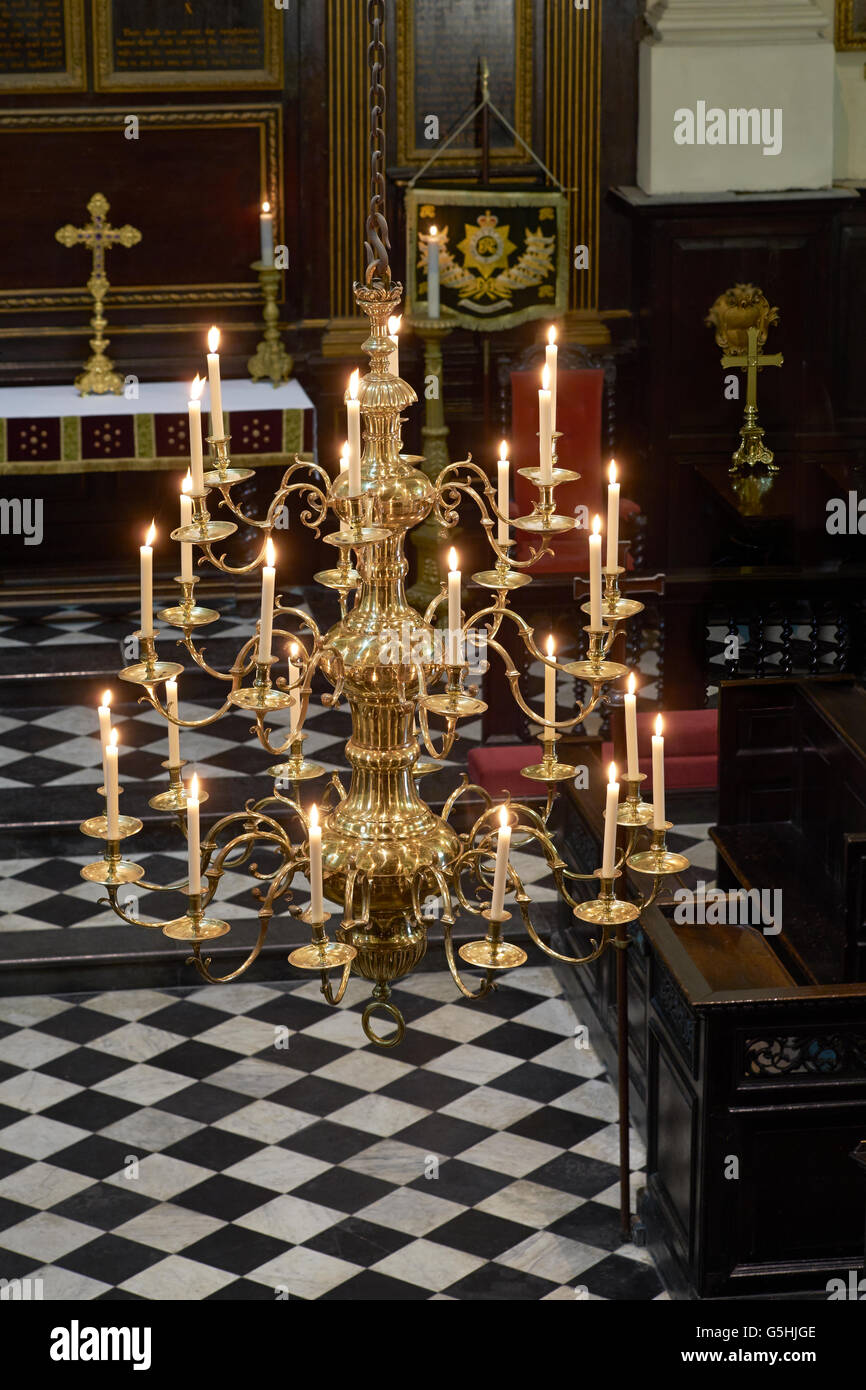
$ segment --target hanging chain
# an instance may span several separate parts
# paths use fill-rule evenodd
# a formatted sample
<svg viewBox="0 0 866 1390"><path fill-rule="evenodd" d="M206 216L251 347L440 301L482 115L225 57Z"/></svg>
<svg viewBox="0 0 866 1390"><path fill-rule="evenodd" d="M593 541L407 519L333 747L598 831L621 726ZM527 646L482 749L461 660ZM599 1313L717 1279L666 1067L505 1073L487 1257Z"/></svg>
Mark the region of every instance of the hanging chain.
<svg viewBox="0 0 866 1390"><path fill-rule="evenodd" d="M370 72L370 156L371 176L369 209L366 224L365 250L367 258L366 281L369 286L377 281L389 286L391 279L389 260L390 240L386 215L385 142L384 119L386 95L384 85L386 51L382 35L385 15L385 0L368 0L368 20L373 35L368 48L368 64Z"/></svg>

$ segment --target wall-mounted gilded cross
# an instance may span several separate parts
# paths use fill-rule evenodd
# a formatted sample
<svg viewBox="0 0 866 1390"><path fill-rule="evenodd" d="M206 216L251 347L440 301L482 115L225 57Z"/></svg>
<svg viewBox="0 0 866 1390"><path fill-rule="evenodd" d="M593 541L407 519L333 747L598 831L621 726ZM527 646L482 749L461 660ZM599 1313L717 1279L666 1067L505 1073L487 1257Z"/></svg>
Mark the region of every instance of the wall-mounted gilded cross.
<svg viewBox="0 0 866 1390"><path fill-rule="evenodd" d="M141 232L128 224L114 229L107 220L109 203L102 193L95 193L86 205L91 221L80 229L68 223L54 234L59 242L68 247L83 245L92 252L92 270L86 286L94 301L94 312L90 323L94 335L90 340L91 354L75 382L79 394L122 394L124 378L113 370L113 363L105 354L109 341L103 334L108 322L104 316L104 302L110 287L105 271L105 252L118 244L129 248L141 241Z"/></svg>
<svg viewBox="0 0 866 1390"><path fill-rule="evenodd" d="M764 431L758 424L757 397L757 374L763 367L783 365L783 354L766 354L761 351L770 326L778 323L778 309L771 307L762 291L754 286L741 284L727 291L716 300L705 321L716 329L716 342L723 350L721 365L725 368L735 367L747 372L747 392L743 426L740 431L740 443L732 458L731 473L739 473L759 465L767 472L778 472L773 453L763 442Z"/></svg>

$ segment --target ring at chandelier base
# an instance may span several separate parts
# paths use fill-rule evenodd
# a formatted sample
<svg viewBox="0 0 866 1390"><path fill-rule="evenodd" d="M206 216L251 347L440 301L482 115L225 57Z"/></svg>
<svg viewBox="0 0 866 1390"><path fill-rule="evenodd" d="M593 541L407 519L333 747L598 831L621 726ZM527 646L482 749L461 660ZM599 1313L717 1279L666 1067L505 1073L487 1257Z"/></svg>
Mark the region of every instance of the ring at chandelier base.
<svg viewBox="0 0 866 1390"><path fill-rule="evenodd" d="M405 1022L398 1008L390 1002L383 999L373 999L366 1007L362 1016L362 1028L367 1038L376 1045L383 1047L392 1047L398 1045L402 1040L405 1034ZM396 1026L396 1031L387 1037L383 1037L377 1034L370 1025L370 1016L377 1010L385 1012L392 1019Z"/></svg>

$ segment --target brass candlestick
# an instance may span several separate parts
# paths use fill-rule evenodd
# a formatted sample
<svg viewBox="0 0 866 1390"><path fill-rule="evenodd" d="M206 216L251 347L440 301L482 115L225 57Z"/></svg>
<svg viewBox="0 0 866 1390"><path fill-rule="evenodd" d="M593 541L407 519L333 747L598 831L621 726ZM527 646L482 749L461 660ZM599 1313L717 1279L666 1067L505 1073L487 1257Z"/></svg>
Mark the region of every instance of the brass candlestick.
<svg viewBox="0 0 866 1390"><path fill-rule="evenodd" d="M186 760L182 759L175 765L168 760L163 761L162 766L169 772L169 787L167 791L158 794L151 798L148 803L151 808L159 811L185 812L187 807L187 790L181 778L182 768L187 765ZM199 804L203 804L208 798L208 792L201 786L198 791L198 798Z"/></svg>
<svg viewBox="0 0 866 1390"><path fill-rule="evenodd" d="M281 281L281 271L258 260L250 266L257 273L264 297L263 317L265 324L264 336L259 342L255 352L246 363L251 380L270 379L275 388L290 381L293 365L293 359L283 346L278 328L279 310L277 302Z"/></svg>
<svg viewBox="0 0 866 1390"><path fill-rule="evenodd" d="M638 773L633 777L626 774L621 775L620 780L626 788L626 799L619 804L617 824L628 827L644 826L653 818L653 809L652 805L643 801L641 797L641 783L646 780L646 774Z"/></svg>
<svg viewBox="0 0 866 1390"><path fill-rule="evenodd" d="M204 474L203 481L206 488L217 488L226 487L254 476L254 470L247 468L232 468L229 449L231 435L219 437L208 435L207 440L212 468Z"/></svg>
<svg viewBox="0 0 866 1390"><path fill-rule="evenodd" d="M227 934L230 930L229 924L223 920L206 916L204 912L202 893L188 894L188 908L187 913L162 925L163 934L172 939L193 942L209 941Z"/></svg>
<svg viewBox="0 0 866 1390"><path fill-rule="evenodd" d="M158 617L166 624L186 631L213 623L221 616L218 611L197 605L194 598L194 589L199 580L198 575L188 579L178 576L173 581L181 587L182 599L180 604L159 610Z"/></svg>

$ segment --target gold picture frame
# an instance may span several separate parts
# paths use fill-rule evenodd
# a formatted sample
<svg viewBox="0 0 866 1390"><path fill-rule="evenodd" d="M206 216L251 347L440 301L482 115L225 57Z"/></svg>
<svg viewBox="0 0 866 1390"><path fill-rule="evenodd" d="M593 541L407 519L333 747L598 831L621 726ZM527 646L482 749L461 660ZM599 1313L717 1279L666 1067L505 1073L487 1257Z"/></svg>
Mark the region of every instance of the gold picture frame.
<svg viewBox="0 0 866 1390"><path fill-rule="evenodd" d="M92 0L93 10L94 90L98 92L131 91L167 91L281 89L283 84L283 48L282 11L277 9L273 0L261 0L264 49L264 63L260 69L193 69L170 71L163 69L119 70L114 67L114 47L113 0Z"/></svg>
<svg viewBox="0 0 866 1390"><path fill-rule="evenodd" d="M45 72L24 71L20 72L0 72L0 94L18 93L43 94L87 90L87 77L84 8L84 0L55 0L55 8L59 13L63 28L63 40L65 51L65 69ZM30 0L35 11L38 6L38 0ZM4 6L0 0L0 13Z"/></svg>
<svg viewBox="0 0 866 1390"><path fill-rule="evenodd" d="M835 46L838 51L853 51L866 49L866 0L836 0L835 13Z"/></svg>
<svg viewBox="0 0 866 1390"><path fill-rule="evenodd" d="M416 110L415 24L417 0L403 0L397 7L397 122L398 164L402 166L420 165L428 160L436 147L435 142L419 148L416 143ZM534 26L532 0L512 0L514 7L514 127L523 141L532 144L532 117ZM437 158L438 165L451 167L477 163L477 152L465 149L449 149ZM515 142L509 146L491 150L490 163L494 166L526 159L525 151ZM465 107L471 108L475 93L470 89L466 94ZM496 91L491 87L491 99L498 104ZM441 130L442 139L448 133L444 125Z"/></svg>

